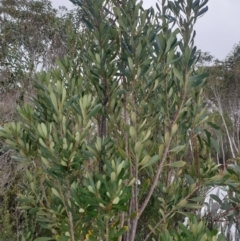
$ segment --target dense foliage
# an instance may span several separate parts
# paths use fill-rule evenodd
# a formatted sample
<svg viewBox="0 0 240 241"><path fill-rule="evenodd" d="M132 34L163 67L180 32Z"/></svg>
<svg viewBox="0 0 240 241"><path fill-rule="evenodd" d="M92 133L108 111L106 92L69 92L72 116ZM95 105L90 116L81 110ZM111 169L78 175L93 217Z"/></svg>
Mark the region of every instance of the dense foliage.
<svg viewBox="0 0 240 241"><path fill-rule="evenodd" d="M10 110L0 104L1 121L6 122L0 130L2 162L0 200L0 231L4 234L3 241L13 239L31 241L58 240L62 241L93 240L119 241L148 240L200 240L232 240L231 227L238 231L240 168L237 164L238 140L234 135L239 135L233 127L237 125L234 115L228 112L228 102L218 94L228 94L227 88L234 90L237 97L238 63L238 46L224 64L204 65L210 58L206 55L201 58L194 44L194 24L207 10L207 1L189 0L168 1L163 0L153 8L145 10L138 0L119 1L115 0L71 0L78 8L69 13L66 9L63 14L52 8L50 2L30 1L2 1L1 10L6 17L1 19L3 26L1 32L6 50L0 57L3 82L5 94L31 90L31 99L12 100L12 108L18 104L17 111L6 117ZM226 187L225 198L211 192L211 199L206 199L208 191L215 186ZM218 165L220 159L228 150L233 161L227 166L223 161L223 171ZM219 73L224 73L224 80L229 81L229 85L219 77ZM212 114L204 103L212 106ZM204 89L209 71L209 81ZM214 213L214 205L219 211ZM217 232L222 228L222 235ZM34 29L37 24L42 27Z"/></svg>

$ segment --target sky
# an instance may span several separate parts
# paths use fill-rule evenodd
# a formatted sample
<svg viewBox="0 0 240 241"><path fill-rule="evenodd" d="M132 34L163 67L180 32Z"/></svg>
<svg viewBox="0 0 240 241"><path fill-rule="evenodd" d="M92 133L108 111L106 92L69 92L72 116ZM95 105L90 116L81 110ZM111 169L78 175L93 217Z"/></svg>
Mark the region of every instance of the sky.
<svg viewBox="0 0 240 241"><path fill-rule="evenodd" d="M195 26L195 29L197 34L195 38L195 44L197 48L205 52L208 52L216 58L223 60L232 50L235 44L238 44L240 41L240 0L209 0L208 4L209 10L204 16L200 18ZM65 6L68 8L72 8L72 3L68 0L52 0L53 6L56 7L60 6ZM156 0L143 0L144 7L148 8L152 6L155 6Z"/></svg>

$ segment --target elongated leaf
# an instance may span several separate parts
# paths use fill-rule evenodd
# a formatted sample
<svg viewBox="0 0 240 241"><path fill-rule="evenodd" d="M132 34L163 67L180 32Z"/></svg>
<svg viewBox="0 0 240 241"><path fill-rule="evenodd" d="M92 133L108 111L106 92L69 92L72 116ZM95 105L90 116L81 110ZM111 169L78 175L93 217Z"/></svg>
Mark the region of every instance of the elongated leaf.
<svg viewBox="0 0 240 241"><path fill-rule="evenodd" d="M195 0L192 5L192 8L194 8L199 4L200 0Z"/></svg>
<svg viewBox="0 0 240 241"><path fill-rule="evenodd" d="M211 144L215 149L218 154L220 150L219 151L219 146L216 140L215 139L211 137L210 140L211 140Z"/></svg>
<svg viewBox="0 0 240 241"><path fill-rule="evenodd" d="M176 58L172 60L171 60L170 64L176 63L176 62L181 60L182 58L182 56L180 56Z"/></svg>
<svg viewBox="0 0 240 241"><path fill-rule="evenodd" d="M194 204L186 204L185 207L188 208L193 209L197 209L202 208L202 205Z"/></svg>
<svg viewBox="0 0 240 241"><path fill-rule="evenodd" d="M207 124L208 124L213 128L217 130L221 129L220 128L219 126L212 122L207 122Z"/></svg>
<svg viewBox="0 0 240 241"><path fill-rule="evenodd" d="M201 8L207 4L209 0L206 0L202 2L199 6L199 8Z"/></svg>
<svg viewBox="0 0 240 241"><path fill-rule="evenodd" d="M182 145L178 146L170 150L170 152L172 152L177 153L185 148L185 145Z"/></svg>
<svg viewBox="0 0 240 241"><path fill-rule="evenodd" d="M237 172L239 177L240 174L240 166L238 165L233 165L233 167L236 174ZM231 165L231 164L230 163L230 165Z"/></svg>
<svg viewBox="0 0 240 241"><path fill-rule="evenodd" d="M175 162L168 164L168 166L175 167L179 168L184 166L185 164L186 166L186 162L182 161L178 161L176 162Z"/></svg>
<svg viewBox="0 0 240 241"><path fill-rule="evenodd" d="M96 115L101 109L102 108L102 104L98 104L92 108L89 112L87 116L88 118L92 118L91 117Z"/></svg>
<svg viewBox="0 0 240 241"><path fill-rule="evenodd" d="M197 15L197 17L198 17L202 15L206 12L208 11L208 6L205 7L200 11L199 12Z"/></svg>
<svg viewBox="0 0 240 241"><path fill-rule="evenodd" d="M210 74L206 73L201 73L203 74L196 75L189 78L189 83L190 87L196 87L200 85L204 82L204 79Z"/></svg>
<svg viewBox="0 0 240 241"><path fill-rule="evenodd" d="M151 159L143 166L142 167L140 170L150 166L156 163L159 159L159 155L154 155L156 156L151 157Z"/></svg>
<svg viewBox="0 0 240 241"><path fill-rule="evenodd" d="M222 204L222 200L216 195L212 194L209 196L214 200L220 204Z"/></svg>
<svg viewBox="0 0 240 241"><path fill-rule="evenodd" d="M58 113L58 108L56 96L53 91L52 93L51 91L50 95L50 99L51 97L52 104L54 107L57 113Z"/></svg>
<svg viewBox="0 0 240 241"><path fill-rule="evenodd" d="M183 80L183 75L182 74L178 69L174 68L173 71L175 76L181 81Z"/></svg>
<svg viewBox="0 0 240 241"><path fill-rule="evenodd" d="M34 240L35 241L46 241L53 240L53 238L47 237L41 237Z"/></svg>
<svg viewBox="0 0 240 241"><path fill-rule="evenodd" d="M117 238L119 237L123 234L128 230L128 227L126 226L124 226L113 236Z"/></svg>
<svg viewBox="0 0 240 241"><path fill-rule="evenodd" d="M52 191L54 195L61 199L61 197L57 190L55 188L51 188Z"/></svg>
<svg viewBox="0 0 240 241"><path fill-rule="evenodd" d="M190 176L191 175L186 174L184 176L186 179L189 185L190 184L191 185L195 183L194 179Z"/></svg>
<svg viewBox="0 0 240 241"><path fill-rule="evenodd" d="M189 199L191 201L196 202L200 202L204 201L206 197L204 196L200 196L198 197L197 197Z"/></svg>
<svg viewBox="0 0 240 241"><path fill-rule="evenodd" d="M63 110L67 109L70 105L78 99L79 99L79 96L77 95L75 95L71 97L65 104L63 108Z"/></svg>

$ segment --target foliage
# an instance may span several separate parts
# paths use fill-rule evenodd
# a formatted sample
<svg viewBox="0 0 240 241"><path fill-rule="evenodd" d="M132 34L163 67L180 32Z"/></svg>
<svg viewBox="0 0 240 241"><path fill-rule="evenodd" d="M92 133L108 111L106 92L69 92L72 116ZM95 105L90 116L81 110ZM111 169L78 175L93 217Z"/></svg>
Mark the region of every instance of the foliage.
<svg viewBox="0 0 240 241"><path fill-rule="evenodd" d="M61 56L66 53L65 47L66 39L67 16L59 16L59 12L51 6L51 2L47 0L41 1L27 0L9 1L3 0L0 4L0 10L1 16L0 21L1 31L0 29L1 42L0 46L1 50L0 59L1 66L0 70L1 74L0 91L5 93L8 89L12 89L20 86L26 90L32 88L31 80L37 71L50 68L55 62L56 58Z"/></svg>
<svg viewBox="0 0 240 241"><path fill-rule="evenodd" d="M13 212L14 204L14 200L15 198L11 195L15 193L14 192L10 193L10 191L8 191L5 196L0 196L1 201L0 214L1 219L0 220L0 228L1 238L0 240L6 241L9 240L16 239L16 232L14 232L14 220L12 220L12 216L10 212ZM12 206L12 207L10 206L11 204Z"/></svg>
<svg viewBox="0 0 240 241"><path fill-rule="evenodd" d="M152 8L144 10L141 3L135 0L119 1L89 0L85 1L71 0L81 8L85 25L80 33L72 31L69 40L74 48L70 49L67 56L57 61L57 67L47 72L40 72L34 86L36 94L31 105L27 103L17 109L21 120L4 124L0 134L10 149L16 150L17 154L12 158L24 164L25 178L24 188L18 193L19 210L26 210L37 225L24 236L25 240L121 240L125 241L158 239L169 240L216 240L217 232L208 230L206 222L197 220L197 215L203 204L205 196L201 194L212 184L220 185L223 181L217 166L211 159L209 152L212 145L217 147L206 122L208 116L202 102L202 94L207 74L195 68L198 56L194 44L194 24L207 10L206 1L162 1L156 13ZM186 216L190 220L187 227L182 224Z"/></svg>
<svg viewBox="0 0 240 241"><path fill-rule="evenodd" d="M4 122L15 121L19 118L16 112L16 104L22 105L23 101L29 102L30 95L34 95L33 84L36 72L42 69L47 69L54 65L56 58L61 56L66 53L67 40L67 28L72 25L70 21L71 13L65 9L57 10L53 9L49 1L34 1L30 0L24 1L0 1L0 8L1 15L0 20L0 47L1 51L0 56L0 71L1 75L0 86L0 128ZM0 160L1 164L0 173L0 197L4 196L8 197L8 192L14 190L15 193L23 191L18 187L24 186L26 181L22 171L24 171L24 166L10 159L10 152L6 150L5 144L0 139ZM8 213L10 224L6 220L0 219L4 224L0 232L1 233L5 231L5 223L9 228L8 234L11 239L20 238L20 233L30 229L36 233L40 232L34 222L30 222L28 212L17 210L17 200L15 200L14 205L10 207L11 202L7 197L4 203L1 199L0 206L3 213ZM2 217L8 217L0 215Z"/></svg>
<svg viewBox="0 0 240 241"><path fill-rule="evenodd" d="M239 163L239 81L239 44L236 44L231 52L224 61L212 60L212 56L208 56L202 63L201 66L205 68L209 73L209 76L207 86L204 91L205 101L208 103L209 109L212 113L210 116L210 120L218 126L217 129L218 134L215 136L220 147L217 154L213 155L217 161L222 167L225 180L228 180L227 188L223 182L222 187L215 193L212 193L210 201L207 205L207 211L205 215L208 219L210 224L224 233L228 240L236 240L239 233L238 215L239 215L238 205L239 195L236 186L238 186L238 166L235 165ZM213 207L218 207L217 213L212 212L215 208ZM207 61L211 60L211 64ZM234 228L236 232L234 233Z"/></svg>
<svg viewBox="0 0 240 241"><path fill-rule="evenodd" d="M196 217L191 217L188 221L187 228L185 225L180 222L178 223L178 227L177 231L173 231L173 234L170 235L169 231L166 230L164 233L159 235L161 240L166 241L170 241L174 240L179 241L185 240L187 241L194 240L205 241L216 240L217 232L216 230L212 231L212 232L207 228L205 223L202 221L198 222ZM219 241L221 240L225 240L224 236L219 234L218 239Z"/></svg>
<svg viewBox="0 0 240 241"><path fill-rule="evenodd" d="M232 52L228 55L224 61L215 60L213 65L207 67L209 74L209 78L208 85L205 91L205 98L208 103L212 106L212 110L215 112L214 116L218 115L221 117L220 121L216 122L222 129L222 138L223 142L222 146L224 146L221 151L220 156L222 156L225 161L230 158L236 158L239 152L239 113L238 111L239 107L239 66L239 44L234 47ZM230 153L225 155L224 153Z"/></svg>

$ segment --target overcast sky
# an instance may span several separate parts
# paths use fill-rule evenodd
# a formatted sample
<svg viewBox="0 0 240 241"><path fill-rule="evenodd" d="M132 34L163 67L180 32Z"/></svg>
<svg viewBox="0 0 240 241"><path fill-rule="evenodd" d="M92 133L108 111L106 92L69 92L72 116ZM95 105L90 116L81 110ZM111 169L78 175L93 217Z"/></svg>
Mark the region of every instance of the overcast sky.
<svg viewBox="0 0 240 241"><path fill-rule="evenodd" d="M222 60L230 53L234 45L240 42L240 0L209 0L208 6L209 10L203 17L199 19L195 27L197 34L195 39L195 43L200 50L209 52L215 57ZM63 6L70 8L73 4L68 0L52 0L54 7ZM156 0L143 0L145 7L155 6Z"/></svg>

